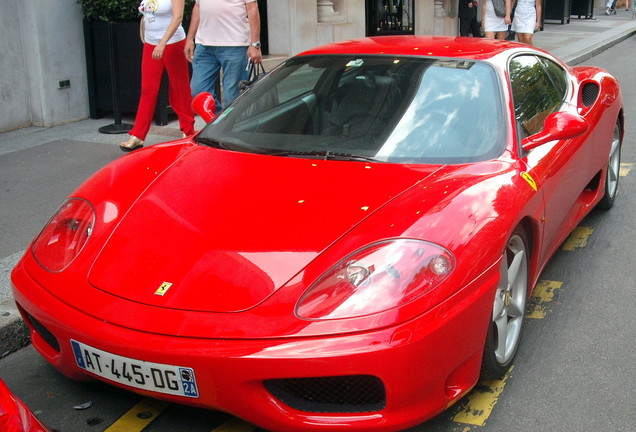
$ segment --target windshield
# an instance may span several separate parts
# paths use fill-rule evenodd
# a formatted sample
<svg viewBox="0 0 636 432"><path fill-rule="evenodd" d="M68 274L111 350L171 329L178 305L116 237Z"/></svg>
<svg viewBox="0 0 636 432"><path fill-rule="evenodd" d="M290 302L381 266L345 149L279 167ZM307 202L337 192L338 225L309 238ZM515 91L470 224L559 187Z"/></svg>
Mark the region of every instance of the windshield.
<svg viewBox="0 0 636 432"><path fill-rule="evenodd" d="M449 59L425 59L409 57L323 55L294 57L256 83L196 137L198 143L232 150L295 157L314 157L404 163L465 163L496 158L504 149L505 129L502 110L503 104L495 71L487 63Z"/></svg>

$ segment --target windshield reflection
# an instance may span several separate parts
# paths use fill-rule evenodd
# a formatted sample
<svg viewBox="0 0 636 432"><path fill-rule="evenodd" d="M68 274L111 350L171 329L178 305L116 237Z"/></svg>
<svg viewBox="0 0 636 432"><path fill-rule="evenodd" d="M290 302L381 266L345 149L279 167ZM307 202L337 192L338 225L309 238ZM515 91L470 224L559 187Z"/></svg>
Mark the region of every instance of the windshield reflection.
<svg viewBox="0 0 636 432"><path fill-rule="evenodd" d="M505 133L500 88L494 69L486 63L451 59L425 59L409 57L324 55L292 58L261 80L240 97L198 136L200 144L238 151L272 154L278 156L328 159L337 156L339 160L360 160L371 157L376 161L403 163L464 163L495 158L503 151Z"/></svg>

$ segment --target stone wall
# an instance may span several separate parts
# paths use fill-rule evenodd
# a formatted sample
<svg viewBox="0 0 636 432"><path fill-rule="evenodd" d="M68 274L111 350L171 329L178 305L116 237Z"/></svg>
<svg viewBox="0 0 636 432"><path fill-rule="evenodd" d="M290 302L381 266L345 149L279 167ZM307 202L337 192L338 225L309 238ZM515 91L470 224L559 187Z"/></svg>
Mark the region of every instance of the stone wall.
<svg viewBox="0 0 636 432"><path fill-rule="evenodd" d="M75 0L40 0L36 2L20 0L2 0L2 14L0 14L0 38L9 49L5 49L0 61L0 93L2 100L0 107L0 132L31 125L38 126L50 126L88 117L85 61L81 9ZM59 88L59 81L68 81L71 85L67 88Z"/></svg>

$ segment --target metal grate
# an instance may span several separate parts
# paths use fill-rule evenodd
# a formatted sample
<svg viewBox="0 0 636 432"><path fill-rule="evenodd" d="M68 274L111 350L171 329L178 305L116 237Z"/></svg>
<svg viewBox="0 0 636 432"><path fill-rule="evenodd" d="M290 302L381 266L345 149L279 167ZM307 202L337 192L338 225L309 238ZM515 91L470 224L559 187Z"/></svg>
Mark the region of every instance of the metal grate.
<svg viewBox="0 0 636 432"><path fill-rule="evenodd" d="M595 83L587 83L583 86L582 93L582 101L585 106L588 107L594 104L594 103L598 97L599 93L599 86Z"/></svg>
<svg viewBox="0 0 636 432"><path fill-rule="evenodd" d="M367 375L353 375L349 376L342 376L280 379L266 380L264 384L267 390L284 403L297 410L309 412L327 412L340 413L369 412L383 409L386 404L386 392L382 382L378 377Z"/></svg>

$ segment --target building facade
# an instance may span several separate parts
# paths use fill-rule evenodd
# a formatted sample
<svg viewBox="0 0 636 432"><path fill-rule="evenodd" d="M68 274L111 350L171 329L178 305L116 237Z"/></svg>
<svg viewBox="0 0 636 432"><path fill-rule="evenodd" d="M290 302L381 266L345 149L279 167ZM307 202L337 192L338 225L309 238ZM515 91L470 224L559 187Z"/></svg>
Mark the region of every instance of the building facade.
<svg viewBox="0 0 636 432"><path fill-rule="evenodd" d="M3 102L0 106L0 132L28 126L52 126L88 117L89 113L81 8L75 0L39 0L35 2L16 0L0 0L0 37L13 48L0 57L0 92ZM266 17L264 25L270 55L274 61L297 53L319 44L367 35L372 25L368 16L370 8L380 11L385 10L390 19L381 20L383 30L391 30L403 24L414 34L457 35L456 0L268 0L258 0ZM60 86L60 82L68 82L70 86Z"/></svg>
<svg viewBox="0 0 636 432"><path fill-rule="evenodd" d="M76 0L0 0L0 36L7 48L0 57L0 132L31 126L52 126L89 117L86 63L81 8ZM257 0L263 12L263 35L271 65L287 57L323 43L377 34L415 34L458 35L457 0ZM597 6L603 6L604 0L594 0Z"/></svg>
<svg viewBox="0 0 636 432"><path fill-rule="evenodd" d="M334 41L377 34L394 34L399 33L445 35L457 35L457 0L276 0L262 3L261 8L265 7L267 14L267 33L270 54L286 55L295 54L317 45Z"/></svg>

